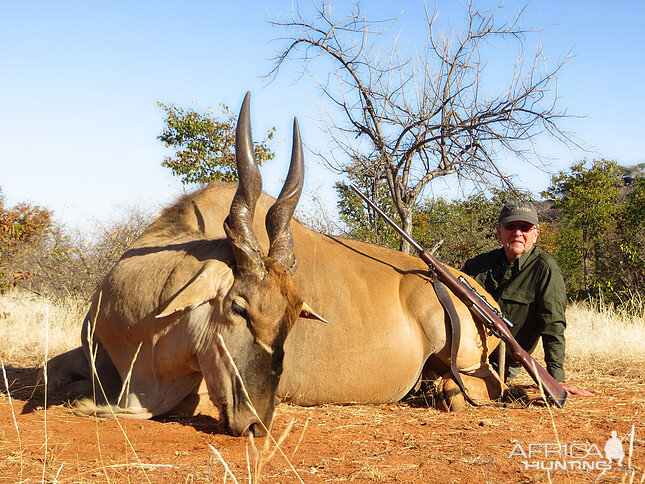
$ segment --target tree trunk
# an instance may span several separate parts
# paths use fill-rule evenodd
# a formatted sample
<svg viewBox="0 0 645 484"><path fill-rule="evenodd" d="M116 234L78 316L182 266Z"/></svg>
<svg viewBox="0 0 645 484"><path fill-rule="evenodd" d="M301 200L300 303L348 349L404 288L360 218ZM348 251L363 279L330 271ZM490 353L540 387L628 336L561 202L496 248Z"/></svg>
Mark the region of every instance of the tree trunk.
<svg viewBox="0 0 645 484"><path fill-rule="evenodd" d="M412 222L412 210L407 210L405 214L402 218L402 229L411 236L412 234L413 223ZM412 248L408 241L401 237L400 251L407 254L411 254Z"/></svg>
<svg viewBox="0 0 645 484"><path fill-rule="evenodd" d="M583 283L585 292L587 292L589 288L588 281L588 265L589 253L588 238L585 230L583 228Z"/></svg>
<svg viewBox="0 0 645 484"><path fill-rule="evenodd" d="M584 291L588 291L589 287L588 286L588 252L586 248L584 248L583 251L583 281Z"/></svg>

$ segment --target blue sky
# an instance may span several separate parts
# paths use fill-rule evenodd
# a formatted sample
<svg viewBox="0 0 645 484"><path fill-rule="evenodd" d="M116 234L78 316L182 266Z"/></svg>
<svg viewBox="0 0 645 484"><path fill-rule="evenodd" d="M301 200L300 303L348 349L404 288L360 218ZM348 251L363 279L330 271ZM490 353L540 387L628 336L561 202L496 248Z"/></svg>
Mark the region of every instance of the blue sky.
<svg viewBox="0 0 645 484"><path fill-rule="evenodd" d="M138 203L146 208L171 201L183 188L161 164L166 151L156 137L161 133L163 116L155 101L188 106L193 100L201 107L216 107L223 102L236 112L245 92L251 89L253 125L257 139L273 125L277 130L276 159L262 169L267 193L276 194L287 168L292 116L298 115L305 142L315 146L327 145L327 137L316 124L319 93L307 78L297 79L296 66L285 70L269 86L260 78L270 70L272 57L278 45L270 41L283 34L266 23L268 14L283 17L291 12L291 1L97 2L0 2L0 185L9 205L25 200L54 209L58 219L74 227L118 217L119 207ZM630 165L644 161L645 65L645 3L638 1L601 2L597 1L534 1L527 9L524 22L553 27L540 36L551 61L573 50L573 56L559 78L559 89L569 113L586 117L567 120L565 127L575 133L590 152L570 151L542 139L540 148L553 158L553 170L561 170L580 159L602 157ZM366 1L365 10L373 19L402 15L395 28L407 42L409 37L424 40L423 4L419 1L382 2ZM334 206L333 176L308 155L306 189L325 198L330 208ZM525 187L537 192L547 187L549 175L509 159L508 165ZM441 20L456 25L462 12L457 1L440 1ZM507 1L505 9L516 9L519 3ZM477 5L490 8L495 3L481 0ZM301 10L311 10L310 2L301 2ZM341 11L349 2L334 2Z"/></svg>

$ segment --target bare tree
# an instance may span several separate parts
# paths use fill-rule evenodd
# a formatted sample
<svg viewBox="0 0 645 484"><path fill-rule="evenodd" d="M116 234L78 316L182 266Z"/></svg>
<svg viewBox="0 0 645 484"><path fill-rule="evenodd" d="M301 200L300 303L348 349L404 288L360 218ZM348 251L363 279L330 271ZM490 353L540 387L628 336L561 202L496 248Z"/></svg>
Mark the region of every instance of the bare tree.
<svg viewBox="0 0 645 484"><path fill-rule="evenodd" d="M329 103L321 104L324 127L330 133L342 156L324 157L328 166L337 172L374 179L374 183L385 180L404 229L411 230L413 210L425 187L435 178L453 174L476 183L495 181L512 186L499 163L499 152L507 151L531 163L541 162L532 144L536 136L546 133L566 144L576 144L557 124L568 113L558 109L557 76L567 57L548 68L540 43L528 56L525 48L529 37L539 36L542 28L522 28L520 20L524 10L517 12L510 21L499 22L500 9L482 12L466 4L464 20L459 31L441 30L436 13L425 10L428 36L424 45L414 44L411 55L404 55L391 31L397 20L373 21L367 19L356 2L348 15L338 19L330 3L326 1L316 7L312 18L304 18L297 5L288 20L271 19L271 23L288 31L269 77L273 79L288 59L299 62L306 73L312 76ZM497 48L495 41L512 42L519 50L507 82L495 93L484 89L486 63L483 58L485 47ZM409 246L404 242L400 249L409 253Z"/></svg>

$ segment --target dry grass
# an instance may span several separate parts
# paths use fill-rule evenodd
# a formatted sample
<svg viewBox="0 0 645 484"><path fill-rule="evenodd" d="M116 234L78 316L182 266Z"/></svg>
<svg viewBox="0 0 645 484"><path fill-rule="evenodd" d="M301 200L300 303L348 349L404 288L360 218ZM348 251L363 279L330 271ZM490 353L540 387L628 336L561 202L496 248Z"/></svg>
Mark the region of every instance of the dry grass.
<svg viewBox="0 0 645 484"><path fill-rule="evenodd" d="M567 333L568 349L581 357L593 357L609 353L634 357L645 358L645 304L630 310L604 305L599 301L593 302L578 302L570 304L567 311L568 329Z"/></svg>
<svg viewBox="0 0 645 484"><path fill-rule="evenodd" d="M51 357L73 348L80 346L80 331L82 318L87 310L86 304L80 300L70 298L60 302L55 302L45 297L17 290L0 296L0 359L6 362L28 366L42 365L45 358L46 352ZM47 332L46 323L48 319L49 344L47 349L46 337Z"/></svg>
<svg viewBox="0 0 645 484"><path fill-rule="evenodd" d="M572 303L567 310L567 367L573 371L585 373L628 376L633 377L642 376L645 368L645 304L633 304L629 307L617 307L607 306L597 301L593 302Z"/></svg>

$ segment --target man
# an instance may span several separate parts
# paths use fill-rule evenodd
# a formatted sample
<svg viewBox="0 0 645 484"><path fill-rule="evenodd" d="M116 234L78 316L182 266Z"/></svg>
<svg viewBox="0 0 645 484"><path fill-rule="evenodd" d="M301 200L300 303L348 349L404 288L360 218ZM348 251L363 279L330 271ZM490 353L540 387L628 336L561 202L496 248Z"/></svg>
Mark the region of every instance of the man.
<svg viewBox="0 0 645 484"><path fill-rule="evenodd" d="M561 272L554 259L547 253L535 245L539 232L537 211L530 203L516 202L504 206L500 214L497 232L502 248L475 257L467 261L462 271L473 277L497 300L505 316L514 323L511 332L520 345L531 354L542 337L547 371L571 394L590 396L594 394L565 382L564 364L565 352L565 326L566 290ZM506 381L511 381L519 372L522 367L507 356ZM491 364L497 370L497 349L491 356Z"/></svg>

